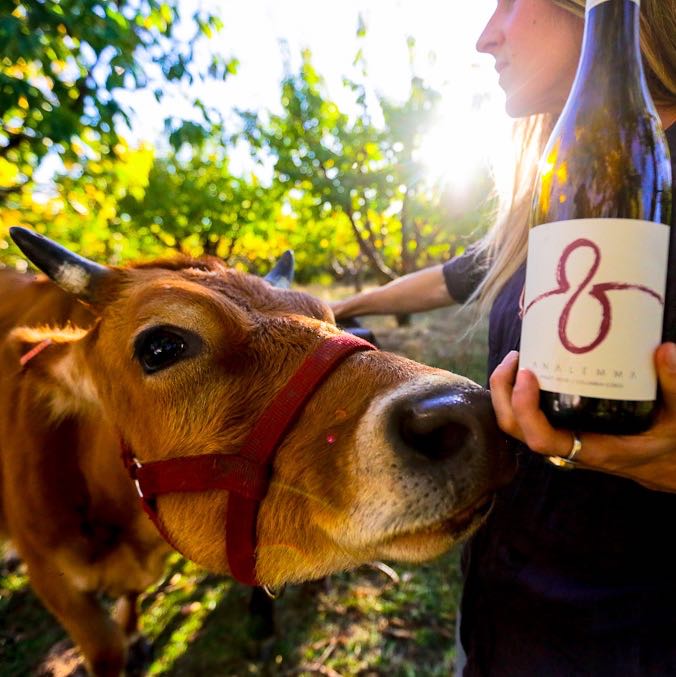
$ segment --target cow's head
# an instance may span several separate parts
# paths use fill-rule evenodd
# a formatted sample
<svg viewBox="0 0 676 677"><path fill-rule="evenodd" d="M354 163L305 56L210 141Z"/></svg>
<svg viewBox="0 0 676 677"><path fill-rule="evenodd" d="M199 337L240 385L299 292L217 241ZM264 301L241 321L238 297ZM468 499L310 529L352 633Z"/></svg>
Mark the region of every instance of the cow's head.
<svg viewBox="0 0 676 677"><path fill-rule="evenodd" d="M215 259L185 260L119 268L100 267L27 230L13 229L12 236L31 260L63 288L89 304L98 319L88 331L62 339L39 357L52 376L49 395L54 416L97 412L119 430L142 462L191 455L235 453L264 409L308 355L327 337L338 334L328 305L309 295L283 288L291 277L289 257L266 280L231 270ZM494 490L510 476L514 463L495 421L487 392L465 378L387 353L371 351L350 355L316 391L277 451L269 490L259 509L257 527L257 572L260 582L273 585L312 578L379 558L419 561L438 555L473 529L487 512ZM228 571L224 543L227 491L160 495L157 506L171 539L184 554L213 571Z"/></svg>

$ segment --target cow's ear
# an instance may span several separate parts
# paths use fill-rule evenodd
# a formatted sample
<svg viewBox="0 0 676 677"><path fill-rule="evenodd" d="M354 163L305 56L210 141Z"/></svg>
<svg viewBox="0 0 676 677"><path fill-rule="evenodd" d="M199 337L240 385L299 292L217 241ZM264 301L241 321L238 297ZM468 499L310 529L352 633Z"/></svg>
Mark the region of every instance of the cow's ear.
<svg viewBox="0 0 676 677"><path fill-rule="evenodd" d="M63 289L89 304L96 306L103 302L113 280L116 276L114 269L103 266L76 254L55 242L37 233L21 227L12 227L9 232L13 240L30 261Z"/></svg>
<svg viewBox="0 0 676 677"><path fill-rule="evenodd" d="M27 384L34 395L45 400L52 414L53 418L57 419L87 411L98 403L98 396L85 361L82 357L82 339L88 333L84 330L75 328L57 331L22 327L14 329L9 335L4 347L12 353L10 358L18 371L24 372Z"/></svg>
<svg viewBox="0 0 676 677"><path fill-rule="evenodd" d="M275 287L286 289L290 288L293 281L294 273L294 256L292 250L287 250L279 259L273 268L264 278L269 284Z"/></svg>

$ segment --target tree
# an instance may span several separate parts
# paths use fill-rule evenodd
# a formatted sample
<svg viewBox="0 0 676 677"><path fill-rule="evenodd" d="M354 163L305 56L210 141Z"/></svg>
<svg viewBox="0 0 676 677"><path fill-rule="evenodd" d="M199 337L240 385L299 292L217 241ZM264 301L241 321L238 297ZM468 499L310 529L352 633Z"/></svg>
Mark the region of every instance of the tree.
<svg viewBox="0 0 676 677"><path fill-rule="evenodd" d="M380 145L381 133L364 114L353 121L326 95L323 80L313 67L310 53L305 50L300 73L288 75L282 83L282 115L270 115L269 123L263 125L257 113L243 112L247 140L256 148L272 155L275 160L275 178L285 189L300 191L312 196L311 203L306 205L306 210L316 222L332 211L344 215L351 227L362 254L369 262L374 272L383 280L393 279L397 274L386 263L376 245L370 213L382 213L387 206L387 188L388 178Z"/></svg>
<svg viewBox="0 0 676 677"><path fill-rule="evenodd" d="M453 208L452 194L443 183L430 181L417 155L422 141L436 120L440 95L417 77L412 77L409 97L404 103L393 103L382 97L368 97L365 85L346 80L345 84L353 90L358 115L349 117L329 98L322 78L313 67L310 53L305 51L299 73L287 75L282 85L282 114L270 115L268 123L256 112L242 112L246 137L257 151L274 159L275 180L304 208L298 215L300 225L330 219L335 227L347 222L359 249L357 259L366 261L373 275L382 283L425 265L448 258L457 251L485 219L481 206L460 215ZM383 123L374 125L370 109L375 104ZM337 251L337 266L350 266L343 252ZM490 191L490 181L486 175L481 187L485 195Z"/></svg>
<svg viewBox="0 0 676 677"><path fill-rule="evenodd" d="M116 100L116 90L143 88L150 84L149 72L164 82L191 81L195 77L190 68L196 43L201 36L210 36L222 26L216 17L198 11L193 17L193 36L184 42L177 38L178 0L117 0L113 2L98 0L0 0L0 206L31 183L37 167L48 153L57 153L68 165L84 163L92 153L116 154L121 123L129 123L129 111ZM223 78L236 69L236 61L214 57L208 75ZM155 96L159 101L164 95L163 86L156 82ZM205 119L214 113L201 106Z"/></svg>
<svg viewBox="0 0 676 677"><path fill-rule="evenodd" d="M247 249L246 238L270 238L279 206L278 196L273 189L264 187L256 176L240 177L230 173L228 154L230 149L225 139L218 139L218 143L213 141L193 146L184 143L181 148L155 160L149 173L147 186L140 197L128 192L119 204L120 224L129 236L142 240L141 249L149 252L158 245L189 255L217 255L232 265L239 258L248 258L252 255Z"/></svg>
<svg viewBox="0 0 676 677"><path fill-rule="evenodd" d="M84 255L103 262L117 264L127 259L148 255L142 243L133 233L127 218L119 209L120 202L131 195L141 200L148 183L148 176L154 160L154 150L146 144L131 149L121 138L116 145L114 154L102 154L89 159L79 172L55 176L49 190L44 192L22 191L12 195L7 204L0 212L0 261L6 265L17 266L25 265L25 260L8 236L9 227L16 225L31 227Z"/></svg>
<svg viewBox="0 0 676 677"><path fill-rule="evenodd" d="M484 207L460 209L451 189L427 175L418 151L438 116L439 93L413 74L405 102L393 102L370 92L365 67L362 82L344 80L354 97L355 112L348 115L329 97L324 82L306 51L298 73L288 71L281 86L282 113L270 115L242 111L243 133L227 135L221 117L195 100L201 120L168 120L160 151L145 144L131 148L117 126L126 113L114 100L117 86L133 89L147 83L142 70L155 62L168 79L189 78L193 44L174 42L177 0L165 3L124 0L103 7L89 0L12 0L13 15L0 19L0 40L6 34L11 56L0 61L0 97L13 101L0 121L0 218L0 261L14 266L20 261L6 234L9 225L30 225L87 256L110 263L171 253L216 254L234 266L261 272L287 247L296 250L298 279L307 282L329 274L359 286L365 276L384 282L416 269L446 259L457 253L485 221ZM249 142L253 155L274 161L272 185L264 185L255 175L235 176L230 168L229 155L242 138ZM50 147L60 153L65 168L46 190L32 190L31 177ZM223 78L235 70L235 62L213 61L213 75ZM197 16L195 35L209 34L218 21ZM33 99L22 102L10 90L16 80ZM91 35L82 25L85 10L93 14ZM473 191L491 192L486 177ZM30 47L27 58L19 57L23 40Z"/></svg>

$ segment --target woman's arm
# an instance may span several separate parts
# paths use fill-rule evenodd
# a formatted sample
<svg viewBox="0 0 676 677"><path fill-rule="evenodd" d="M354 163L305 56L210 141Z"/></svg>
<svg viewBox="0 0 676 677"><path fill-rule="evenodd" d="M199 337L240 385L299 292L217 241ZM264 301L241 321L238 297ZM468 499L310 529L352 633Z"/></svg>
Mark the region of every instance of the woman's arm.
<svg viewBox="0 0 676 677"><path fill-rule="evenodd" d="M584 468L594 469L632 479L651 489L676 492L676 343L664 343L656 350L655 361L662 394L662 404L653 428L639 435L620 436L585 433L580 436L582 447L575 457L575 462ZM569 431L552 428L539 407L539 392L537 378L530 370L518 370L518 354L514 351L507 355L490 377L491 395L500 427L510 435L524 442L532 451L545 455L566 456L572 450L572 436Z"/></svg>
<svg viewBox="0 0 676 677"><path fill-rule="evenodd" d="M441 264L405 275L381 287L360 293L345 300L331 303L336 319L348 317L375 314L400 314L421 312L453 304L454 300L449 294L442 270Z"/></svg>

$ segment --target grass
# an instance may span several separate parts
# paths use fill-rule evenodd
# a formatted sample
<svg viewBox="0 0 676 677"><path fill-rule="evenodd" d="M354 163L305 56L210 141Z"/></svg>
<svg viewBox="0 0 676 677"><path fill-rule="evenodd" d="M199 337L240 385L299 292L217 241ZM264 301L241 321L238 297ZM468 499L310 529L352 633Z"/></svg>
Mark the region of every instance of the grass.
<svg viewBox="0 0 676 677"><path fill-rule="evenodd" d="M263 642L254 640L248 620L248 589L228 579L211 575L176 555L170 559L164 578L143 596L141 628L153 645L154 659L145 674L179 677L263 675L267 676L346 675L402 677L425 675L431 677L452 674L455 655L454 632L460 584L457 549L434 562L418 566L396 566L392 572L371 566L288 589L276 604L276 636ZM485 381L486 330L481 325L472 337L464 336L469 319L455 309L445 309L414 317L411 327L398 328L391 317L365 318L364 323L374 330L382 347L432 365L462 373L479 382ZM51 647L66 635L34 596L25 574L0 570L0 676L13 677L44 673L44 660Z"/></svg>
<svg viewBox="0 0 676 677"><path fill-rule="evenodd" d="M145 674L170 676L283 675L450 675L454 660L455 613L460 585L457 563L457 550L431 564L399 568L395 579L372 566L319 581L289 588L276 603L277 636L261 643L251 638L246 620L249 590L228 579L212 576L177 555L170 561L165 578L142 599L142 630L153 645L154 659ZM14 574L0 578L0 673L5 677L21 677L38 671L50 647L65 635L36 599L25 577Z"/></svg>
<svg viewBox="0 0 676 677"><path fill-rule="evenodd" d="M0 674L4 677L24 677L42 656L46 655L52 646L66 637L65 633L62 629L45 610L28 585L25 575L3 571L0 575Z"/></svg>

